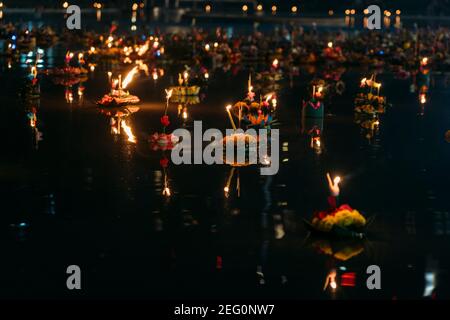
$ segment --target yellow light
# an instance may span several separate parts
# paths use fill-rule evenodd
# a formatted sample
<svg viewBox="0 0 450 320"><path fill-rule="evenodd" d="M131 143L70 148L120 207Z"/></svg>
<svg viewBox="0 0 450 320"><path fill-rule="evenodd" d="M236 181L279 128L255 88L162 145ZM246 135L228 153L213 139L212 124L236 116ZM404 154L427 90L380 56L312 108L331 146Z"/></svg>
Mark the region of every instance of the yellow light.
<svg viewBox="0 0 450 320"><path fill-rule="evenodd" d="M69 5L68 2L64 2L63 4L63 8L68 8Z"/></svg>
<svg viewBox="0 0 450 320"><path fill-rule="evenodd" d="M369 10L366 8L365 10L364 8L364 13L365 15L369 14Z"/></svg>
<svg viewBox="0 0 450 320"><path fill-rule="evenodd" d="M293 13L296 13L298 11L298 7L297 6L293 6L291 9L292 14Z"/></svg>
<svg viewBox="0 0 450 320"><path fill-rule="evenodd" d="M277 10L277 6L275 5L273 5L271 9L273 11L271 12L276 12Z"/></svg>
<svg viewBox="0 0 450 320"><path fill-rule="evenodd" d="M263 10L263 6L260 4L258 4L257 7L257 11L262 11Z"/></svg>
<svg viewBox="0 0 450 320"><path fill-rule="evenodd" d="M135 11L138 9L138 4L136 3L135 2L132 6L132 10Z"/></svg>
<svg viewBox="0 0 450 320"><path fill-rule="evenodd" d="M328 42L328 46L329 48L333 48L333 42Z"/></svg>
<svg viewBox="0 0 450 320"><path fill-rule="evenodd" d="M386 14L387 17L390 17L391 16L391 12L389 11L387 11Z"/></svg>
<svg viewBox="0 0 450 320"><path fill-rule="evenodd" d="M330 9L328 12L328 13L330 16L334 15L334 11Z"/></svg>
<svg viewBox="0 0 450 320"><path fill-rule="evenodd" d="M243 5L242 7L242 11L247 12L248 10L248 6L247 5Z"/></svg>
<svg viewBox="0 0 450 320"><path fill-rule="evenodd" d="M208 51L210 50L210 45L208 44L205 45L205 50Z"/></svg>
<svg viewBox="0 0 450 320"><path fill-rule="evenodd" d="M210 13L212 8L211 9L211 5L206 5L205 7L205 11L208 13Z"/></svg>
<svg viewBox="0 0 450 320"><path fill-rule="evenodd" d="M349 12L353 15L357 12L355 11L357 10L353 9Z"/></svg>
<svg viewBox="0 0 450 320"><path fill-rule="evenodd" d="M399 15L401 14L401 10L396 10L396 14Z"/></svg>
<svg viewBox="0 0 450 320"><path fill-rule="evenodd" d="M204 75L205 79L209 79L209 73L205 73Z"/></svg>
<svg viewBox="0 0 450 320"><path fill-rule="evenodd" d="M219 45L216 41L214 44L214 48L217 48Z"/></svg>
<svg viewBox="0 0 450 320"><path fill-rule="evenodd" d="M137 30L137 26L136 25L132 25L131 28L132 31L136 31Z"/></svg>
<svg viewBox="0 0 450 320"><path fill-rule="evenodd" d="M350 10L346 9L348 10L345 10L345 14L348 15L350 14Z"/></svg>

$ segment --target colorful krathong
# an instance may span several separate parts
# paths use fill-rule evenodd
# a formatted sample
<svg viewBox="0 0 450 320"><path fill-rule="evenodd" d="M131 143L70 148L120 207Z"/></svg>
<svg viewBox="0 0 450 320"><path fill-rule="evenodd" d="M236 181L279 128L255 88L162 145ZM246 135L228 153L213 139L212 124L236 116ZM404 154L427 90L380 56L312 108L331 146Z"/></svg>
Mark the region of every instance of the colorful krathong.
<svg viewBox="0 0 450 320"><path fill-rule="evenodd" d="M274 112L277 107L277 100L276 93L272 92L265 95L264 97L260 95L258 101L256 98L256 93L254 93L250 75L248 82L248 89L247 96L242 100L234 104L232 107L234 117L238 119L239 127L243 126L247 128L271 128L276 122L274 118Z"/></svg>
<svg viewBox="0 0 450 320"><path fill-rule="evenodd" d="M329 209L315 212L310 222L305 220L304 221L307 227L312 231L322 235L326 235L339 238L350 238L361 239L365 237L365 229L367 222L366 218L357 210L352 208L348 204L338 205L338 202L340 191L339 185L342 179L338 176L332 180L329 174L327 174L327 179L330 192L330 196L328 197Z"/></svg>
<svg viewBox="0 0 450 320"><path fill-rule="evenodd" d="M386 97L380 95L380 91L382 84L376 81L374 74L370 79L364 78L361 80L360 87L364 89L364 91L356 95L355 102L355 106L354 110L358 113L362 113L370 115L384 114L387 106Z"/></svg>

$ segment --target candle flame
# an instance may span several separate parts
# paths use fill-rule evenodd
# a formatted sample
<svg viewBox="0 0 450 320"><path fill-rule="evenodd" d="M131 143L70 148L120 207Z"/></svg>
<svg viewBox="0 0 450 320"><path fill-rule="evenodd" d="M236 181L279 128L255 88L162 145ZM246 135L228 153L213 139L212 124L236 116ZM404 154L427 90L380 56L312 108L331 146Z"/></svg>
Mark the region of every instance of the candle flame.
<svg viewBox="0 0 450 320"><path fill-rule="evenodd" d="M339 184L341 181L341 177L340 176L336 176L333 181L335 185Z"/></svg>
<svg viewBox="0 0 450 320"><path fill-rule="evenodd" d="M232 105L227 105L226 108L227 112L228 111L232 108Z"/></svg>
<svg viewBox="0 0 450 320"><path fill-rule="evenodd" d="M138 67L136 65L127 75L123 81L122 86L123 89L127 88L127 87L132 80L134 76L138 71Z"/></svg>

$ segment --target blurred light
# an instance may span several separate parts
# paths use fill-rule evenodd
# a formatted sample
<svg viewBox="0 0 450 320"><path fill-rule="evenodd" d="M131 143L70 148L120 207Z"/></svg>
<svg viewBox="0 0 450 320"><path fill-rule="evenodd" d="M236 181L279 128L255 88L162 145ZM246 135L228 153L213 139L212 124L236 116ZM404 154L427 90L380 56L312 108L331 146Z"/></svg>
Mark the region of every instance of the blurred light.
<svg viewBox="0 0 450 320"><path fill-rule="evenodd" d="M399 15L401 14L401 10L396 10L396 14Z"/></svg>
<svg viewBox="0 0 450 320"><path fill-rule="evenodd" d="M63 8L68 8L69 5L68 2L64 2L63 4Z"/></svg>
<svg viewBox="0 0 450 320"><path fill-rule="evenodd" d="M263 6L260 4L258 4L257 7L257 11L262 11L263 10Z"/></svg>
<svg viewBox="0 0 450 320"><path fill-rule="evenodd" d="M357 12L355 11L357 10L353 9L349 12L353 15Z"/></svg>
<svg viewBox="0 0 450 320"><path fill-rule="evenodd" d="M329 10L328 13L328 15L332 16L333 14L334 16L334 11L333 10Z"/></svg>
<svg viewBox="0 0 450 320"><path fill-rule="evenodd" d="M345 14L348 15L350 14L350 10L346 9L348 10L345 10Z"/></svg>
<svg viewBox="0 0 450 320"><path fill-rule="evenodd" d="M298 7L297 6L293 6L291 9L292 14L293 13L297 13L298 9Z"/></svg>
<svg viewBox="0 0 450 320"><path fill-rule="evenodd" d="M271 9L274 14L277 10L277 6L275 5L273 5Z"/></svg>
<svg viewBox="0 0 450 320"><path fill-rule="evenodd" d="M135 2L132 6L132 10L135 11L138 9L138 4L136 3Z"/></svg>
<svg viewBox="0 0 450 320"><path fill-rule="evenodd" d="M208 13L210 13L212 8L211 9L211 5L206 5L205 7L205 11Z"/></svg>
<svg viewBox="0 0 450 320"><path fill-rule="evenodd" d="M363 9L365 10L363 11L365 15L369 14L369 10L366 8L367 9Z"/></svg>
<svg viewBox="0 0 450 320"><path fill-rule="evenodd" d="M247 12L248 10L248 6L247 5L243 5L242 7L242 11Z"/></svg>

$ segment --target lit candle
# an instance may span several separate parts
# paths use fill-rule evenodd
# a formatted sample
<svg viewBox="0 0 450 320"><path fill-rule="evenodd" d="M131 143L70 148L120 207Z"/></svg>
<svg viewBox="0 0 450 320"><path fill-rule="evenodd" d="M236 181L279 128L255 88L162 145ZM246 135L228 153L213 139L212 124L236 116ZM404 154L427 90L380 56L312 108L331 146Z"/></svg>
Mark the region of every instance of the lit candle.
<svg viewBox="0 0 450 320"><path fill-rule="evenodd" d="M340 192L339 183L341 182L341 178L338 176L337 176L332 180L329 173L328 172L326 176L327 178L329 187L331 195L335 197L339 196Z"/></svg>
<svg viewBox="0 0 450 320"><path fill-rule="evenodd" d="M226 108L226 110L228 114L230 121L234 130L236 130L236 127L230 111L231 107L232 107L231 105L227 105Z"/></svg>

